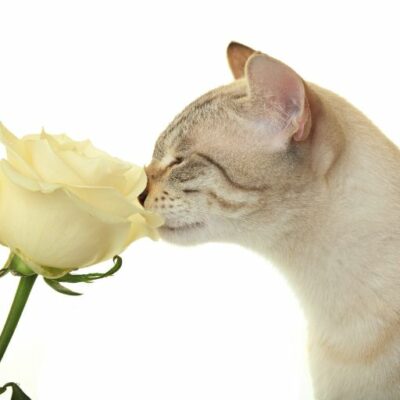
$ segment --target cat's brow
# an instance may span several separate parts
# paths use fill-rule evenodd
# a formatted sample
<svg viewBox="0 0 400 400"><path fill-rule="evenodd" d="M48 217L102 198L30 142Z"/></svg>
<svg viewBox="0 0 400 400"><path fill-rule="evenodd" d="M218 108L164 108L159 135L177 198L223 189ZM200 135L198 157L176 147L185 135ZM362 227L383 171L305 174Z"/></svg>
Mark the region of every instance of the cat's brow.
<svg viewBox="0 0 400 400"><path fill-rule="evenodd" d="M247 93L224 93L219 92L210 94L204 98L200 98L193 103L187 107L187 109L182 112L177 118L167 129L167 133L171 132L188 119L188 117L192 115L201 110L216 100L227 99L236 100L247 96Z"/></svg>
<svg viewBox="0 0 400 400"><path fill-rule="evenodd" d="M161 149L165 147L167 142L169 147L178 141L177 140L181 139L184 134L185 130L183 129L179 129L181 125L182 125L193 117L198 115L199 111L210 105L212 103L216 101L221 101L221 99L227 99L236 100L244 97L248 94L244 93L234 93L228 92L224 94L219 91L210 93L204 97L197 100L187 107L182 113L178 115L175 119L167 128L163 135L162 142L158 142L158 153L162 153Z"/></svg>
<svg viewBox="0 0 400 400"><path fill-rule="evenodd" d="M190 116L194 113L199 111L211 103L215 100L221 96L219 95L214 95L216 96L211 96L206 98L201 102L195 102L184 111L177 118L167 129L167 134L175 130L180 125L187 120L189 116Z"/></svg>
<svg viewBox="0 0 400 400"><path fill-rule="evenodd" d="M209 156L202 153L196 153L196 155L204 159L210 163L217 167L222 174L229 183L236 188L243 190L250 191L264 191L269 189L270 187L267 185L259 187L248 186L240 184L232 180L232 179L227 172L224 167L212 158Z"/></svg>

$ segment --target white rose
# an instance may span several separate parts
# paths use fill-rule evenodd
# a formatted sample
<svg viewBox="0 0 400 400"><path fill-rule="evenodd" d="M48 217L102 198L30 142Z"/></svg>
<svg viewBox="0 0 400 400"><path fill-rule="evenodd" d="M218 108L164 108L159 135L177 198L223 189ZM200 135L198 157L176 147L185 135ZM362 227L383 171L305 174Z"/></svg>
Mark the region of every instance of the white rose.
<svg viewBox="0 0 400 400"><path fill-rule="evenodd" d="M147 235L154 239L158 238L156 227L163 223L162 218L143 209L137 198L144 189L147 181L144 169L110 156L92 146L90 141L75 142L65 135L50 135L44 132L36 135L28 135L19 140L0 123L0 140L7 148L7 160L0 160L0 242L20 257L35 272L51 278L59 277L71 270L91 265L110 258L120 253L134 240Z"/></svg>

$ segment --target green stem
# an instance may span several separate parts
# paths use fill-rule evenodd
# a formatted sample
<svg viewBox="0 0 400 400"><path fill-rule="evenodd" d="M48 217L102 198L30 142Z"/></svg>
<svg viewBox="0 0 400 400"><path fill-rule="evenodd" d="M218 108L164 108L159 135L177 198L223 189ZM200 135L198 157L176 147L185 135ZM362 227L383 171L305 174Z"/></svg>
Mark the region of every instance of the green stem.
<svg viewBox="0 0 400 400"><path fill-rule="evenodd" d="M2 332L0 338L0 363L1 361L15 330L20 318L34 283L37 277L36 273L35 275L21 277L19 284L5 324Z"/></svg>

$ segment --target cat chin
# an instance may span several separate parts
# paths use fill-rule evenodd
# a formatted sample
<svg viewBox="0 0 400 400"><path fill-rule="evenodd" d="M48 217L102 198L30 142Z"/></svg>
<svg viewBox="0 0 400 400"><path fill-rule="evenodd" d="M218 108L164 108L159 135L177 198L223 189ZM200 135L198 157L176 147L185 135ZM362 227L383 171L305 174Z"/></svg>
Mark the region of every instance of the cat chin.
<svg viewBox="0 0 400 400"><path fill-rule="evenodd" d="M196 245L208 242L210 241L209 235L208 235L206 230L204 224L194 224L189 226L175 227L171 227L163 226L158 229L160 237L163 240L174 244L191 246L192 245Z"/></svg>

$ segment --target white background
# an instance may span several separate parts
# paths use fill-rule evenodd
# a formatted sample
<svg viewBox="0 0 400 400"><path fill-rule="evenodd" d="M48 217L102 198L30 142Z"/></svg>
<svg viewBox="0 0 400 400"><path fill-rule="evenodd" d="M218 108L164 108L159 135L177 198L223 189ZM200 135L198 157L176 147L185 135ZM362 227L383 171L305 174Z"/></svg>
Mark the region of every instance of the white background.
<svg viewBox="0 0 400 400"><path fill-rule="evenodd" d="M286 62L305 78L341 94L362 110L393 140L399 143L400 27L394 1L367 2L273 1L219 2L215 1L32 1L0 0L0 120L18 136L38 132L43 125L49 133L65 132L75 139L90 138L97 147L142 166L149 162L155 140L168 123L187 103L208 90L232 80L224 54L230 40L240 41ZM306 325L296 300L280 275L266 260L240 247L211 244L187 249L143 238L125 251L123 269L113 278L78 288L85 293L82 297L72 298L56 293L38 279L20 324L0 368L0 385L10 380L19 382L33 400L108 399L162 400L211 400L312 399L306 359ZM8 275L0 281L0 324L4 320L18 280ZM1 249L1 260L6 261L8 249ZM105 270L107 263L91 270Z"/></svg>

